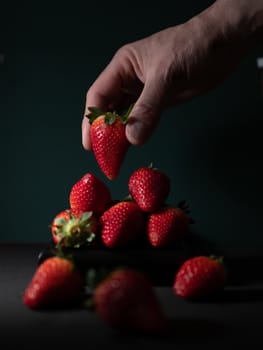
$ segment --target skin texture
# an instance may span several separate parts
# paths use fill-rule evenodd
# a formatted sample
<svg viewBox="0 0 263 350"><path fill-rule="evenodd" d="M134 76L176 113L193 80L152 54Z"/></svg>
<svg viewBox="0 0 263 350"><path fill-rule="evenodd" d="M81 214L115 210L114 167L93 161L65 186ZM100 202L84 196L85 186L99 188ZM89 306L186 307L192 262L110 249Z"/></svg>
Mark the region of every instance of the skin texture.
<svg viewBox="0 0 263 350"><path fill-rule="evenodd" d="M112 59L91 86L87 92L84 116L82 123L82 141L84 149L91 150L89 122L86 116L88 107L95 106L105 110L115 110L119 112L134 103L133 109L129 117L126 127L126 137L131 144L138 145L144 144L152 134L157 126L163 111L167 108L173 107L205 93L218 85L229 75L252 46L257 45L263 37L263 0L217 0L208 8L186 22L163 30L140 40L122 46L115 54Z"/></svg>

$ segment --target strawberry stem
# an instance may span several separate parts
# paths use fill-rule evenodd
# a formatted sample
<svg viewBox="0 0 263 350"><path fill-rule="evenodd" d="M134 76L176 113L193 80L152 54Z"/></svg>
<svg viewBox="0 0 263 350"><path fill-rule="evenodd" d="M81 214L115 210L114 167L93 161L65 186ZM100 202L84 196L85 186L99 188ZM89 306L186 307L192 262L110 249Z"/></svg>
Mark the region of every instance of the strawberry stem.
<svg viewBox="0 0 263 350"><path fill-rule="evenodd" d="M109 125L113 125L116 119L117 117L118 119L118 115L114 112L106 112L105 117L105 124Z"/></svg>
<svg viewBox="0 0 263 350"><path fill-rule="evenodd" d="M134 104L135 103L131 104L126 112L122 115L120 117L123 123L126 124L129 116L133 108Z"/></svg>
<svg viewBox="0 0 263 350"><path fill-rule="evenodd" d="M211 255L210 254L210 258L217 261L218 263L223 264L224 262L224 257L223 256Z"/></svg>
<svg viewBox="0 0 263 350"><path fill-rule="evenodd" d="M104 111L98 108L93 106L89 107L88 108L89 113L85 116L89 119L89 123L91 124L95 121L94 120L101 116L105 115L105 122L107 125L111 125L115 122L116 118L119 118L123 124L126 124L129 116L134 105L135 104L131 104L127 110L124 114L120 115L114 111L113 112L109 111Z"/></svg>

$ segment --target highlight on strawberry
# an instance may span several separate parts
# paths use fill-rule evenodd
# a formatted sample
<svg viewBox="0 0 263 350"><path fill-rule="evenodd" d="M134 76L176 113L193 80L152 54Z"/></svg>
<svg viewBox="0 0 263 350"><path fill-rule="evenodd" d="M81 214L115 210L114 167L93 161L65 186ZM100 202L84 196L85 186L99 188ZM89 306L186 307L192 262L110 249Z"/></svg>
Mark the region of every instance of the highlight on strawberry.
<svg viewBox="0 0 263 350"><path fill-rule="evenodd" d="M99 221L100 227L100 234L102 242L106 247L111 248L120 248L127 247L139 241L139 238L144 234L145 228L145 218L144 214L136 203L130 200L121 200L114 204L109 209L104 212Z"/></svg>
<svg viewBox="0 0 263 350"><path fill-rule="evenodd" d="M137 204L143 211L148 213L153 212L160 208L165 202L170 192L170 180L168 176L162 171L157 168L153 167L152 163L148 166L140 167L134 171L131 175L128 180L128 187L129 193L133 199Z"/></svg>
<svg viewBox="0 0 263 350"><path fill-rule="evenodd" d="M73 260L69 257L63 256L61 252L56 255L50 257L45 260L38 266L24 291L22 299L25 306L31 309L36 309L34 310L62 307L60 306L67 307L72 304L77 303L82 299L82 294L84 286L85 277L82 271L77 268Z"/></svg>
<svg viewBox="0 0 263 350"><path fill-rule="evenodd" d="M175 278L173 284L173 290L176 296L185 299L195 301L213 297L223 291L227 280L227 272L222 257L201 255L199 256L195 256L186 260L178 270L175 275Z"/></svg>
<svg viewBox="0 0 263 350"><path fill-rule="evenodd" d="M179 241L183 239L186 235L188 233L190 224L192 221L188 216L188 212L179 206L163 205L160 209L153 212L149 214L147 222L147 229L146 229L148 240L151 246L158 248L170 247L175 245Z"/></svg>
<svg viewBox="0 0 263 350"><path fill-rule="evenodd" d="M114 111L103 111L95 107L89 107L88 109L89 113L85 116L89 119L90 127L91 146L98 164L101 170L108 179L112 180L116 179L119 174L122 165L125 157L130 145L126 137L125 128L128 118L133 106L132 104L129 109L123 114L119 114Z"/></svg>
<svg viewBox="0 0 263 350"><path fill-rule="evenodd" d="M87 212L92 211L95 217L99 217L108 207L112 200L112 198L110 190L106 184L102 180L92 173L88 172L75 182L71 188L69 196L69 201L70 209L76 211L83 212Z"/></svg>

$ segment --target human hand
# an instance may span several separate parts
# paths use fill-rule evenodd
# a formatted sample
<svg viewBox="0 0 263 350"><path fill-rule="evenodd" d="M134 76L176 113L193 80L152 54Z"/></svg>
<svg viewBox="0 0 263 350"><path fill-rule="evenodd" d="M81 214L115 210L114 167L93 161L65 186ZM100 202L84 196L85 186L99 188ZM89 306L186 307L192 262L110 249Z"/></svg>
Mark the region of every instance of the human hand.
<svg viewBox="0 0 263 350"><path fill-rule="evenodd" d="M125 45L118 50L110 62L87 92L85 114L88 112L88 107L95 106L107 111L112 110L120 112L134 102L134 106L126 126L126 136L131 144L138 145L145 143L152 134L158 124L164 109L187 101L208 91L223 81L239 62L247 50L253 43L253 35L257 30L258 23L262 24L262 14L259 21L257 16L257 27L251 25L251 17L255 18L255 13L248 10L252 5L243 0L218 0L206 10L184 23L163 30L143 39ZM92 149L89 132L89 120L84 116L82 124L82 140L84 148L89 150ZM260 0L253 0L257 11L259 6Z"/></svg>

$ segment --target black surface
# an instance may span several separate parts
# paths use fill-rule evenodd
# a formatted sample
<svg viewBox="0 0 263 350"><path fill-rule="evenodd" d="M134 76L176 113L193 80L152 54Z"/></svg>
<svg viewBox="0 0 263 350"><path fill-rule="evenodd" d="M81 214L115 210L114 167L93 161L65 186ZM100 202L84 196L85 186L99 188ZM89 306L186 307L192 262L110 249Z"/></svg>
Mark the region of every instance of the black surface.
<svg viewBox="0 0 263 350"><path fill-rule="evenodd" d="M91 246L80 248L64 248L64 253L72 256L78 267L83 269L103 267L112 268L119 266L126 266L138 268L146 273L155 286L172 286L174 275L179 266L188 258L193 255L192 247L186 242L181 242L171 248L154 248L147 245L139 247L133 247L122 249L116 249L99 246ZM52 243L43 248L38 256L38 264L42 263L47 258L54 255L54 246Z"/></svg>
<svg viewBox="0 0 263 350"><path fill-rule="evenodd" d="M1 349L11 348L15 345L24 346L28 349L54 348L58 346L66 349L79 346L91 349L100 349L112 345L116 349L130 349L146 347L168 349L223 349L235 349L239 346L256 346L262 348L263 283L259 281L253 283L236 286L231 284L227 286L224 293L217 300L206 302L192 303L181 300L175 297L170 287L157 287L156 291L165 312L169 320L169 328L165 337L157 337L135 334L121 334L105 325L93 312L78 307L59 310L33 311L25 307L22 302L22 295L37 266L39 253L47 245L3 244L0 247L0 274L1 278L0 299L0 343ZM262 269L257 273L262 276ZM235 255L237 260L239 254ZM248 274L249 270L244 272Z"/></svg>
<svg viewBox="0 0 263 350"><path fill-rule="evenodd" d="M263 282L263 274L258 272L263 270L263 244L258 244L216 243L201 239L193 231L189 231L188 235L182 240L177 242L173 246L166 248L153 248L146 242L142 242L132 247L117 249L107 248L99 242L95 245L81 248L68 248L64 249L64 253L72 256L79 267L85 269L103 267L109 268L124 265L137 268L144 271L150 278L154 286L171 286L173 282L175 274L179 266L187 259L193 256L200 255L214 255L222 257L228 274L228 283L232 285L239 285ZM54 244L51 242L44 244L37 257L38 264L54 254Z"/></svg>

